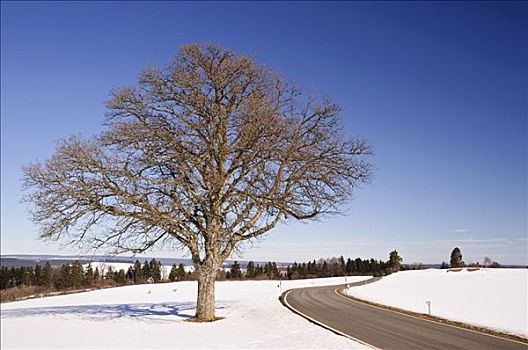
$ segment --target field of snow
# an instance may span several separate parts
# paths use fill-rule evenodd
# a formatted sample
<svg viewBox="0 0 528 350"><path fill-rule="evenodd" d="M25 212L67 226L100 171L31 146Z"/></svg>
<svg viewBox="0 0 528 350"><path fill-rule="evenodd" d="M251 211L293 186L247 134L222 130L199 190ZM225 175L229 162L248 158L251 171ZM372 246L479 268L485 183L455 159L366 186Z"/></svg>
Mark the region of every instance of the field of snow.
<svg viewBox="0 0 528 350"><path fill-rule="evenodd" d="M528 269L481 269L477 271L470 271L464 270L457 272L431 269L418 271L404 271L383 278L377 282L363 286L351 288L346 292L351 295L366 300L420 313L428 313L427 301L431 301L431 314L440 317L528 337Z"/></svg>
<svg viewBox="0 0 528 350"><path fill-rule="evenodd" d="M1 349L26 348L59 348L64 349L87 348L127 348L276 348L287 349L310 348L330 348L365 349L363 345L337 335L313 324L290 311L281 304L277 297L288 288L318 285L344 284L344 277L309 280L282 281L280 289L278 281L225 281L216 283L217 316L221 316L225 319L210 323L183 322L195 314L196 282L180 282L160 284L128 286L102 290L1 304ZM360 281L368 277L347 277L348 282Z"/></svg>

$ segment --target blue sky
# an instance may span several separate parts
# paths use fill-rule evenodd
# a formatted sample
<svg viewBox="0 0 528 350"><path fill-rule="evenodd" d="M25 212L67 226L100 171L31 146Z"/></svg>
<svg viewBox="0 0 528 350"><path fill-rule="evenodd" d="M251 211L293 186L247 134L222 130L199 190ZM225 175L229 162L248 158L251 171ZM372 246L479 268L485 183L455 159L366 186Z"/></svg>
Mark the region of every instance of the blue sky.
<svg viewBox="0 0 528 350"><path fill-rule="evenodd" d="M452 248L460 246L466 262L481 261L486 256L503 263L527 264L527 133L528 19L526 3L490 3L456 2L422 3L274 2L246 3L104 2L42 3L1 2L1 253L51 253L68 254L78 252L58 243L46 243L36 240L36 228L28 219L25 207L21 202L21 165L51 156L55 141L72 134L93 135L102 129L104 106L111 88L134 83L140 71L149 66L166 64L182 43L211 41L247 54L307 88L331 96L344 107L342 116L347 134L365 136L375 148L375 176L371 184L358 189L345 215L310 224L292 223L277 228L241 256L246 259L289 261L341 255L387 259L389 250L397 249L406 262L438 263L448 259ZM173 257L184 256L183 252L160 251L150 255Z"/></svg>

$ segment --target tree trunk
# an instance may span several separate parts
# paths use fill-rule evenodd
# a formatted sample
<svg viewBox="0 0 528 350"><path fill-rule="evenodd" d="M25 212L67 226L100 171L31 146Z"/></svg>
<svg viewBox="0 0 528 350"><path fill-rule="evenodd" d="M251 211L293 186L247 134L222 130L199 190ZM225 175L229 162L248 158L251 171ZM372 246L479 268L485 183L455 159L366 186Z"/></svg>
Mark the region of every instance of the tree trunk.
<svg viewBox="0 0 528 350"><path fill-rule="evenodd" d="M201 321L210 321L215 320L215 282L217 270L213 268L202 267L197 271L198 287L198 291L197 306L195 318Z"/></svg>

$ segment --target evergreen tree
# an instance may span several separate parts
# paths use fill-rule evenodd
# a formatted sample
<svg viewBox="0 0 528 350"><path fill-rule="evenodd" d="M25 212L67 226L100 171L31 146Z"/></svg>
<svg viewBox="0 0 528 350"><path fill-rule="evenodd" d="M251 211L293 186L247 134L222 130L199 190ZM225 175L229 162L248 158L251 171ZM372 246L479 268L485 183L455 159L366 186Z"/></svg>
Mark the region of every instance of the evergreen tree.
<svg viewBox="0 0 528 350"><path fill-rule="evenodd" d="M106 280L107 279L114 280L115 278L115 276L112 266L109 266L105 275Z"/></svg>
<svg viewBox="0 0 528 350"><path fill-rule="evenodd" d="M459 268L464 266L464 262L462 260L462 255L460 249L457 247L455 247L451 253L450 264L452 268Z"/></svg>
<svg viewBox="0 0 528 350"><path fill-rule="evenodd" d="M72 287L71 268L69 264L63 264L60 269L59 272L59 276L57 282L57 289L61 290L62 289L66 289Z"/></svg>
<svg viewBox="0 0 528 350"><path fill-rule="evenodd" d="M278 270L277 266L275 262L272 262L271 266L272 276L273 279L278 279L280 274Z"/></svg>
<svg viewBox="0 0 528 350"><path fill-rule="evenodd" d="M134 280L134 275L135 275L133 266L129 266L126 273L126 279L131 281L133 284Z"/></svg>
<svg viewBox="0 0 528 350"><path fill-rule="evenodd" d="M46 288L50 288L52 284L53 274L53 270L49 261L47 261L44 266L43 270L42 279L42 285Z"/></svg>
<svg viewBox="0 0 528 350"><path fill-rule="evenodd" d="M256 273L255 264L253 261L249 261L246 268L246 277L248 278L252 278L256 277Z"/></svg>
<svg viewBox="0 0 528 350"><path fill-rule="evenodd" d="M98 268L97 266L94 272L94 281L99 281L101 276L100 277L100 273Z"/></svg>
<svg viewBox="0 0 528 350"><path fill-rule="evenodd" d="M0 289L4 289L8 288L8 285L10 277L9 269L5 266L0 266Z"/></svg>
<svg viewBox="0 0 528 350"><path fill-rule="evenodd" d="M355 272L355 269L353 261L349 258L348 257L346 264L346 270L347 274L351 274Z"/></svg>
<svg viewBox="0 0 528 350"><path fill-rule="evenodd" d="M242 276L240 265L236 260L232 265L230 271L230 278L235 279L240 279Z"/></svg>
<svg viewBox="0 0 528 350"><path fill-rule="evenodd" d="M117 284L122 285L126 284L126 275L124 269L120 269L117 273L114 274L114 280Z"/></svg>
<svg viewBox="0 0 528 350"><path fill-rule="evenodd" d="M43 275L41 266L37 264L35 267L34 274L33 285L40 286L42 285L42 275Z"/></svg>
<svg viewBox="0 0 528 350"><path fill-rule="evenodd" d="M346 275L346 264L343 256L340 256L338 263L339 267L339 276L343 276Z"/></svg>
<svg viewBox="0 0 528 350"><path fill-rule="evenodd" d="M152 276L149 263L145 260L142 270L143 274L144 280L149 283L152 281Z"/></svg>
<svg viewBox="0 0 528 350"><path fill-rule="evenodd" d="M84 285L87 286L91 286L94 280L94 272L91 263L89 263L87 268L86 271L84 279Z"/></svg>
<svg viewBox="0 0 528 350"><path fill-rule="evenodd" d="M396 250L390 252L389 259L389 266L392 270L393 271L399 271L401 268L401 262L403 259L401 258Z"/></svg>
<svg viewBox="0 0 528 350"><path fill-rule="evenodd" d="M169 281L172 282L176 281L177 279L177 268L176 264L173 264L171 270L169 274Z"/></svg>
<svg viewBox="0 0 528 350"><path fill-rule="evenodd" d="M161 265L154 259L153 259L149 262L149 266L150 276L155 284L161 281Z"/></svg>
<svg viewBox="0 0 528 350"><path fill-rule="evenodd" d="M176 275L178 281L182 281L186 279L188 277L190 277L190 271L188 275L187 273L186 275L183 263L180 263L177 270Z"/></svg>
<svg viewBox="0 0 528 350"><path fill-rule="evenodd" d="M329 277L329 271L328 264L325 259L325 261L323 263L321 271L321 276L324 277Z"/></svg>
<svg viewBox="0 0 528 350"><path fill-rule="evenodd" d="M137 284L144 283L145 281L145 279L142 267L140 262L138 261L140 260L136 260L134 264L134 283Z"/></svg>
<svg viewBox="0 0 528 350"><path fill-rule="evenodd" d="M82 264L77 260L72 264L71 269L71 286L75 288L79 288L82 286L84 277L84 273Z"/></svg>

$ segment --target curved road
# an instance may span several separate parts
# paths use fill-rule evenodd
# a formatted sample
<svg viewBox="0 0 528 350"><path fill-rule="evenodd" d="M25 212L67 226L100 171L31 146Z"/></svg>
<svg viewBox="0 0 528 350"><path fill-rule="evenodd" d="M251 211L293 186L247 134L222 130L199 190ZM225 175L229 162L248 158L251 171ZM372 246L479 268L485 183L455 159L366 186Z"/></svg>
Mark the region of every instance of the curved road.
<svg viewBox="0 0 528 350"><path fill-rule="evenodd" d="M342 289L343 285L338 286L316 287L293 289L285 292L282 296L283 301L287 307L320 325L376 348L385 349L415 349L419 350L428 349L475 349L482 350L501 349L528 350L528 345L520 342L429 321L374 307L364 303L358 302L337 294L337 289ZM365 284L360 282L355 285Z"/></svg>

